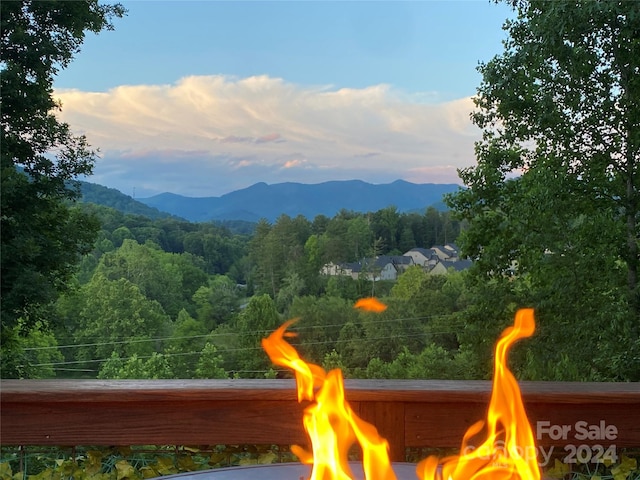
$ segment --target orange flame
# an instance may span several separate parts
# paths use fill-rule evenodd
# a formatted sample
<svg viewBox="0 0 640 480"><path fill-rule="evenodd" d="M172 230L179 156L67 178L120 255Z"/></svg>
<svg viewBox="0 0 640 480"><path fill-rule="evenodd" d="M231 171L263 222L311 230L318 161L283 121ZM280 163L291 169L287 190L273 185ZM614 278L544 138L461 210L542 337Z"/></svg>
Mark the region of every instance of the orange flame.
<svg viewBox="0 0 640 480"><path fill-rule="evenodd" d="M517 311L513 327L506 328L496 346L492 392L486 420L477 422L468 429L462 440L461 454L441 459L431 455L417 465L418 480L540 480L533 434L525 411L517 381L507 366L507 353L512 344L518 340L533 335L535 324L532 308ZM306 400L312 402L304 411L303 424L312 444L312 453L296 445L291 450L304 463L313 465L310 480L350 480L354 478L349 468L348 451L357 440L363 453L363 468L366 480L396 480L388 458L389 447L387 441L380 436L375 427L356 416L346 401L341 370L324 371L320 366L304 362L285 338L296 335L286 330L298 319L293 319L285 323L261 343L274 364L284 366L295 371L298 401ZM385 311L386 306L374 298L360 299L354 307L375 312ZM476 449L470 444L470 440L485 429L487 439Z"/></svg>
<svg viewBox="0 0 640 480"><path fill-rule="evenodd" d="M496 346L492 392L486 420L487 438L477 449L469 445L469 440L483 429L485 422L480 421L470 427L463 438L460 455L448 457L440 461L435 457L429 457L418 464L417 471L421 480L540 480L540 473L536 458L536 451L533 434L525 411L517 381L507 366L507 355L509 347L517 340L531 336L536 328L532 309L521 309L516 314L514 326L506 328ZM440 462L441 469L437 468Z"/></svg>
<svg viewBox="0 0 640 480"><path fill-rule="evenodd" d="M387 309L387 306L381 302L377 298L372 297L368 298L364 298L359 300L355 303L354 308L359 308L363 310L379 313Z"/></svg>
<svg viewBox="0 0 640 480"><path fill-rule="evenodd" d="M293 347L285 341L283 337L294 335L285 331L296 319L287 322L262 341L263 347L273 363L292 369L295 373L298 397L298 401L308 400L313 402L304 411L303 424L312 444L312 454L299 446L292 446L292 452L298 456L301 462L313 465L310 480L347 480L355 478L349 467L348 456L349 450L356 440L362 448L364 473L367 480L396 480L395 475L391 467L388 454L389 449L388 442L379 435L376 428L358 417L353 411L345 399L342 372L337 369L326 372L319 366L304 362Z"/></svg>

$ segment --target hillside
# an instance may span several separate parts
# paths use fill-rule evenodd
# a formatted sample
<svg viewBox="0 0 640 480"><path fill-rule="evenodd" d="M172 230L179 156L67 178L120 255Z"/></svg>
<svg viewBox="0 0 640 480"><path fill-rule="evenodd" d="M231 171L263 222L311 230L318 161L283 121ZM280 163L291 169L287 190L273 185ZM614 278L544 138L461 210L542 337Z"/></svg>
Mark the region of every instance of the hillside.
<svg viewBox="0 0 640 480"><path fill-rule="evenodd" d="M399 212L422 211L427 207L443 208L442 200L444 194L456 191L461 187L454 184L415 184L400 180L388 184L376 185L357 180L349 181L334 181L317 184L284 183L269 185L259 182L247 188L229 193L219 197L188 197L170 193L164 193L151 197L138 199L138 201L162 211L196 222L217 220L242 220L256 222L262 218L273 221L282 214L293 216L302 215L310 219L321 214L332 217L342 209L364 212L376 211L392 205L396 207Z"/></svg>
<svg viewBox="0 0 640 480"><path fill-rule="evenodd" d="M81 181L80 185L82 196L82 201L88 203L93 203L113 208L121 212L131 214L142 215L152 219L167 218L172 216L170 213L164 212L140 202L125 194L116 189L110 188L97 184Z"/></svg>

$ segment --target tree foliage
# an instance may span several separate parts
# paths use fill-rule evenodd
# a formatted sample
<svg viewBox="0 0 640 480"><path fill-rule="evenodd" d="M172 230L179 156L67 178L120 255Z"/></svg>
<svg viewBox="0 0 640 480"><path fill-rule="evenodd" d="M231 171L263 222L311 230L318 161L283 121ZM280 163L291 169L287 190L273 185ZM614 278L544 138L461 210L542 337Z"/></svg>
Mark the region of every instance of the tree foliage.
<svg viewBox="0 0 640 480"><path fill-rule="evenodd" d="M270 365L270 361L262 350L261 340L280 325L282 320L277 311L275 303L269 295L264 294L252 297L242 312L238 315L234 331L237 336L237 350L240 354L233 360L237 369L241 370L244 376L251 378L260 378Z"/></svg>
<svg viewBox="0 0 640 480"><path fill-rule="evenodd" d="M377 324L375 315L360 315L352 306L355 300L371 293L371 281L339 276L328 279L319 273L330 252L326 247L328 231L341 232L335 239L335 245L343 242L354 255L366 254L370 238L369 218L378 217L344 211L332 219L320 217L312 223L300 217L293 219L283 215L274 226L262 221L253 238L231 234L223 227L211 224L194 224L177 219L153 219L117 212L109 208L87 204L82 207L98 216L103 226L92 252L84 257L76 278L77 286L57 301L55 334L67 365L53 366L57 375L78 376L98 372L102 377L147 376L147 361L155 354L160 355L169 366L157 375L181 378L216 376L261 377L275 374L260 346L260 340L285 318L302 317L297 326L301 352L313 361L341 361L349 375L364 371L370 359L376 356L389 360L403 348L402 339L409 337L412 352L417 353L420 346L434 338L444 348L457 347L455 340L444 344L429 332L436 323L416 328L416 321L402 319L385 332L385 325L394 324L396 314L401 318L416 317L448 305L439 291L443 280L435 278L417 284L405 298L396 298L393 313ZM217 244L230 271L225 275L213 274L200 246L213 235L240 248L225 250ZM404 215L390 208L386 215L388 222L397 226L396 233L412 224L423 224L427 216L416 214ZM393 282L376 282L376 292L383 296L391 290ZM136 340L127 346L121 332L132 332ZM265 287L267 295L251 292L252 280L259 292ZM160 331L154 319L159 313L162 318ZM399 282L409 287L413 276ZM398 341L387 342L390 330ZM437 213L431 220L446 218ZM238 260L237 252L243 252L244 256ZM332 224L341 227L326 230ZM232 271L241 276L232 278Z"/></svg>
<svg viewBox="0 0 640 480"><path fill-rule="evenodd" d="M73 2L35 1L6 1L1 3L0 66L0 88L2 92L0 143L2 147L0 157L2 181L0 199L2 237L1 313L3 335L18 324L26 330L42 320L41 309L52 302L67 285L80 256L91 249L98 225L92 218L67 204L80 194L73 182L78 176L90 174L96 155L83 136L73 135L68 124L59 121L54 114L61 107L53 96L53 78L59 69L66 67L78 51L87 31L96 33L112 27L111 19L124 15L122 5L101 5L95 0ZM3 368L3 374L17 375Z"/></svg>
<svg viewBox="0 0 640 480"><path fill-rule="evenodd" d="M197 307L196 311L198 320L204 327L210 331L217 325L222 324L231 319L233 315L238 309L241 297L241 293L237 286L229 277L222 275L218 275L208 280L208 285L199 287L197 291L193 294L193 300Z"/></svg>
<svg viewBox="0 0 640 480"><path fill-rule="evenodd" d="M75 332L76 343L87 345L78 349L77 360L108 359L113 351L126 358L134 354L149 355L158 349L158 340L171 334L172 324L169 318L158 301L147 298L137 285L124 278L110 280L102 274L96 274L90 283L83 287L81 307L78 317L78 326Z"/></svg>
<svg viewBox="0 0 640 480"><path fill-rule="evenodd" d="M465 253L475 258L479 282L515 273L521 291L520 300L537 307L540 329L536 339L539 355L545 355L551 366L536 371L540 377L554 376L550 368L561 363L563 354L578 368L581 379L602 376L613 358L623 378L640 378L632 360L640 354L639 331L640 306L638 280L640 225L640 4L636 2L597 1L557 2L512 0L518 18L504 24L509 35L503 52L479 68L484 78L478 92L473 122L483 129L483 139L476 144L477 165L459 172L468 189L451 196L448 203L471 225L460 241Z"/></svg>

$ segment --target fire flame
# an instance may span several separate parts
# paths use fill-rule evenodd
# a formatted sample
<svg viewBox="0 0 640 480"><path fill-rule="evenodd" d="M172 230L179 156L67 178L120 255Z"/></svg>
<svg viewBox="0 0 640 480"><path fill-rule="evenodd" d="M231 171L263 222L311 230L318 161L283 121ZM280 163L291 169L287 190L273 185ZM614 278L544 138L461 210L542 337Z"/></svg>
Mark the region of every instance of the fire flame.
<svg viewBox="0 0 640 480"><path fill-rule="evenodd" d="M417 472L421 480L540 480L540 473L536 458L536 449L532 430L526 414L517 381L507 366L507 354L510 347L515 341L532 335L535 329L533 309L521 309L516 314L514 326L506 328L496 346L494 365L494 375L491 398L487 414L486 424L487 438L478 448L471 447L468 441L485 427L485 421L480 421L470 427L464 436L461 447L461 454L440 460L432 455L418 464Z"/></svg>
<svg viewBox="0 0 640 480"><path fill-rule="evenodd" d="M349 467L348 452L357 440L362 449L364 474L366 480L396 480L390 463L388 442L378 434L377 429L357 416L346 401L342 372L337 369L326 372L322 367L302 361L295 349L284 338L296 335L286 330L298 319L288 321L262 341L263 348L274 364L290 368L295 372L298 400L311 402L304 412L303 423L311 442L312 452L293 445L292 450L304 464L313 464L310 480L352 480L354 476ZM492 392L486 420L477 422L469 428L463 438L460 455L439 459L431 455L417 465L418 480L540 480L540 472L537 464L534 437L525 411L517 381L507 366L507 352L515 341L533 335L535 324L532 308L517 311L514 326L505 329L496 346ZM387 307L374 298L360 300L354 307L373 312L383 311ZM486 429L486 440L477 448L472 447L469 440Z"/></svg>
<svg viewBox="0 0 640 480"><path fill-rule="evenodd" d="M364 298L360 299L355 303L354 308L359 308L363 310L374 312L378 313L386 310L387 306L374 297Z"/></svg>
<svg viewBox="0 0 640 480"><path fill-rule="evenodd" d="M292 346L285 341L284 337L294 335L285 331L296 319L285 323L262 342L263 347L274 364L291 368L295 373L298 397L299 402L306 400L313 402L304 411L303 424L312 444L312 453L298 446L292 446L292 452L297 455L302 463L313 464L310 480L350 480L354 477L349 466L348 452L356 440L362 448L365 478L369 480L396 480L388 455L389 448L388 442L379 435L376 428L358 417L353 411L345 399L343 376L338 368L326 373L322 367L304 362Z"/></svg>

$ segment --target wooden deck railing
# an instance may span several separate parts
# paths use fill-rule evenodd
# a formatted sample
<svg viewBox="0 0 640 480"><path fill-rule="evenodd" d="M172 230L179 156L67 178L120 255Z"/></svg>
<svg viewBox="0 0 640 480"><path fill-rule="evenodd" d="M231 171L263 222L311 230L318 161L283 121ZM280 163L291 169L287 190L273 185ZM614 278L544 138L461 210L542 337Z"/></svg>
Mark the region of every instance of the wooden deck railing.
<svg viewBox="0 0 640 480"><path fill-rule="evenodd" d="M144 381L52 380L2 380L0 384L0 442L4 445L125 445L306 444L302 424L303 405L297 403L293 380L148 380ZM458 447L466 429L474 422L484 417L490 396L491 382L473 381L346 380L347 398L354 410L364 419L374 424L390 444L392 461L404 461L406 447ZM593 444L640 447L640 383L600 383L522 382L521 389L531 424L540 445ZM554 438L565 424L565 438ZM583 438L583 430L591 433Z"/></svg>

